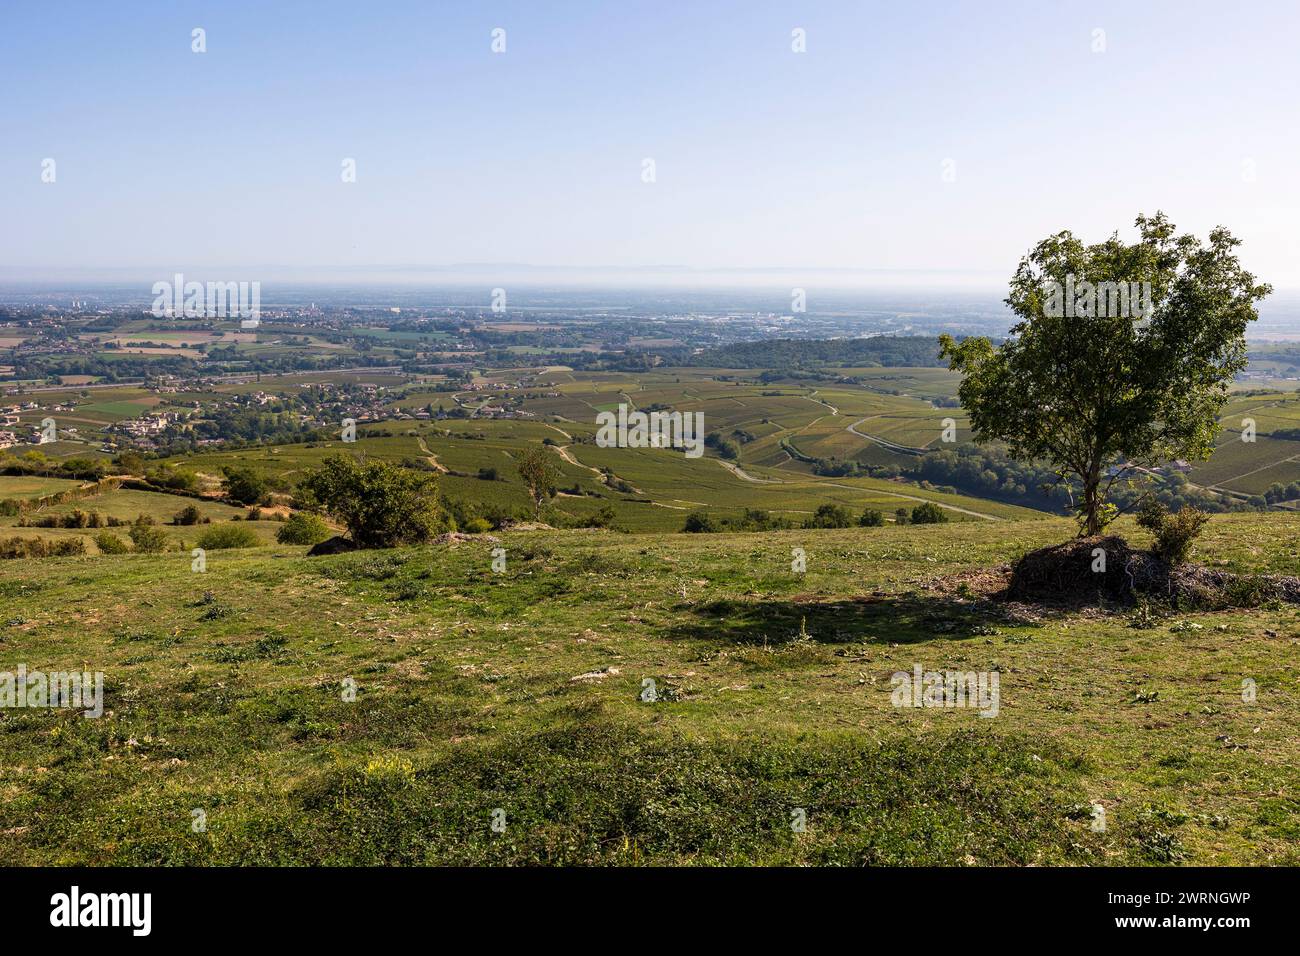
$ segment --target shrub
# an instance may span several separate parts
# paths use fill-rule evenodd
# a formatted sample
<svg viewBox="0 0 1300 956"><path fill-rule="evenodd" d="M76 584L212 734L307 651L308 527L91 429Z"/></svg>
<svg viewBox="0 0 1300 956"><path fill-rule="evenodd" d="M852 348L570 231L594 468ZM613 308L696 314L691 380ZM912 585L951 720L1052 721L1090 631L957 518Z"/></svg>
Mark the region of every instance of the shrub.
<svg viewBox="0 0 1300 956"><path fill-rule="evenodd" d="M199 524L202 520L202 515L198 508L194 505L188 505L175 515L172 520L172 524L188 526Z"/></svg>
<svg viewBox="0 0 1300 956"><path fill-rule="evenodd" d="M932 502L925 502L913 508L911 514L911 523L916 524L935 524L948 522L949 518L946 512L938 505Z"/></svg>
<svg viewBox="0 0 1300 956"><path fill-rule="evenodd" d="M79 555L84 554L86 549L84 538L78 536L55 540L15 537L0 540L0 559L15 559Z"/></svg>
<svg viewBox="0 0 1300 956"><path fill-rule="evenodd" d="M825 503L819 506L813 516L805 522L804 527L809 528L848 528L851 524L851 517L847 509L841 506L829 503Z"/></svg>
<svg viewBox="0 0 1300 956"><path fill-rule="evenodd" d="M864 510L858 521L859 526L866 527L881 527L885 525L885 517L883 512L869 508Z"/></svg>
<svg viewBox="0 0 1300 956"><path fill-rule="evenodd" d="M300 489L346 525L353 543L362 548L382 548L426 541L436 533L451 527L437 492L437 480L431 475L409 471L393 463L380 460L359 461L344 455L334 455L304 479Z"/></svg>
<svg viewBox="0 0 1300 956"><path fill-rule="evenodd" d="M132 525L129 533L136 551L146 553L154 553L164 551L167 545L168 539L165 531L155 526L152 519L145 515L140 515Z"/></svg>
<svg viewBox="0 0 1300 956"><path fill-rule="evenodd" d="M227 496L240 504L251 505L268 499L271 488L267 478L252 468L227 465L224 469L225 478L223 482Z"/></svg>
<svg viewBox="0 0 1300 956"><path fill-rule="evenodd" d="M198 547L207 550L216 550L242 548L257 546L260 542L258 535L250 528L242 524L221 524L210 527L199 536Z"/></svg>
<svg viewBox="0 0 1300 956"><path fill-rule="evenodd" d="M895 511L895 521L896 525L904 525L909 523L909 514L907 508L900 508Z"/></svg>
<svg viewBox="0 0 1300 956"><path fill-rule="evenodd" d="M120 537L107 531L104 531L94 537L94 541L99 551L104 554L122 554L129 552L129 547Z"/></svg>
<svg viewBox="0 0 1300 956"><path fill-rule="evenodd" d="M703 512L692 512L686 517L683 531L690 533L710 533L715 532L717 528L711 517L707 514Z"/></svg>
<svg viewBox="0 0 1300 956"><path fill-rule="evenodd" d="M484 533L492 529L492 525L485 519L480 517L474 518L467 522L463 527L463 531L467 533L474 534Z"/></svg>
<svg viewBox="0 0 1300 956"><path fill-rule="evenodd" d="M320 517L308 513L298 512L290 516L277 532L277 541L282 544L305 545L313 545L330 537L330 529Z"/></svg>
<svg viewBox="0 0 1300 956"><path fill-rule="evenodd" d="M1189 506L1171 514L1165 506L1153 500L1149 500L1137 515L1137 524L1154 535L1155 541L1152 552L1169 566L1176 566L1186 562L1190 556L1194 540L1202 531L1210 516L1201 510Z"/></svg>

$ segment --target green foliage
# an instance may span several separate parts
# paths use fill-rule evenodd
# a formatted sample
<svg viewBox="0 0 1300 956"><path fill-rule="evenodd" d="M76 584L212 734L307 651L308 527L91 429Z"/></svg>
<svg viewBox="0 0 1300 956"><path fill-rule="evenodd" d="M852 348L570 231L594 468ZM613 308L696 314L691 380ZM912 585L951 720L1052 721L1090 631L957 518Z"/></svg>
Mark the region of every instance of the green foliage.
<svg viewBox="0 0 1300 956"><path fill-rule="evenodd" d="M437 480L430 474L410 471L390 462L379 460L360 461L344 455L335 455L328 458L302 481L301 490L345 525L353 542L363 548L382 548L422 542L451 526L439 500Z"/></svg>
<svg viewBox="0 0 1300 956"><path fill-rule="evenodd" d="M129 533L136 551L147 553L161 552L166 549L168 542L168 537L165 531L154 525L152 518L141 514L131 526Z"/></svg>
<svg viewBox="0 0 1300 956"><path fill-rule="evenodd" d="M804 527L812 529L827 528L846 528L851 526L853 520L848 510L842 506L831 503L824 503L817 508L813 516L805 522Z"/></svg>
<svg viewBox="0 0 1300 956"><path fill-rule="evenodd" d="M207 550L216 550L254 547L261 543L257 533L245 525L232 523L215 525L204 531L198 538L198 547Z"/></svg>
<svg viewBox="0 0 1300 956"><path fill-rule="evenodd" d="M320 517L306 512L294 512L277 531L277 541L282 544L301 545L313 545L331 536L331 530Z"/></svg>
<svg viewBox="0 0 1300 956"><path fill-rule="evenodd" d="M941 336L942 354L964 378L958 392L978 441L1005 441L1012 458L1048 461L1064 476L1072 476L1082 486L1082 535L1100 534L1107 517L1102 507L1115 476L1106 481L1106 467L1119 463L1153 466L1171 458L1198 459L1209 457L1232 379L1246 364L1245 330L1257 316L1255 303L1272 291L1242 267L1233 250L1240 243L1222 226L1211 231L1207 246L1191 235L1176 236L1174 225L1162 214L1138 217L1139 242L1129 245L1115 237L1088 247L1066 230L1042 241L1021 263L1011 282L1007 302L1019 319L1008 339L995 349L987 339ZM1085 295L1099 286L1129 290L1132 283L1149 283L1151 309L1135 321L1131 298L1127 312L1111 298L1103 308ZM1083 314L1068 314L1054 307L1054 289L1078 289Z"/></svg>
<svg viewBox="0 0 1300 956"><path fill-rule="evenodd" d="M194 505L188 505L173 517L172 524L182 526L189 526L198 524L203 522L203 516L200 510Z"/></svg>
<svg viewBox="0 0 1300 956"><path fill-rule="evenodd" d="M911 524L939 524L949 522L949 517L945 510L933 502L925 502L914 507L911 513Z"/></svg>
<svg viewBox="0 0 1300 956"><path fill-rule="evenodd" d="M233 465L224 467L225 478L223 483L224 489L229 498L241 504L250 505L269 501L269 495L272 488L266 476L251 467Z"/></svg>
<svg viewBox="0 0 1300 956"><path fill-rule="evenodd" d="M1195 538L1201 533L1210 516L1196 508L1186 507L1173 514L1157 502L1151 501L1146 504L1137 516L1137 523L1156 537L1152 552L1167 564L1175 566L1185 563L1190 556Z"/></svg>
<svg viewBox="0 0 1300 956"><path fill-rule="evenodd" d="M121 554L129 552L129 547L120 537L108 531L104 531L95 536L94 541L99 551L104 554Z"/></svg>
<svg viewBox="0 0 1300 956"><path fill-rule="evenodd" d="M711 516L705 512L696 511L687 515L683 528L683 532L694 533L712 533L717 531L717 527Z"/></svg>
<svg viewBox="0 0 1300 956"><path fill-rule="evenodd" d="M534 506L535 514L540 514L541 505L556 494L559 475L553 463L551 455L542 447L529 447L518 457L517 468Z"/></svg>
<svg viewBox="0 0 1300 956"><path fill-rule="evenodd" d="M882 527L886 524L884 512L869 508L863 511L858 520L859 526L866 527Z"/></svg>

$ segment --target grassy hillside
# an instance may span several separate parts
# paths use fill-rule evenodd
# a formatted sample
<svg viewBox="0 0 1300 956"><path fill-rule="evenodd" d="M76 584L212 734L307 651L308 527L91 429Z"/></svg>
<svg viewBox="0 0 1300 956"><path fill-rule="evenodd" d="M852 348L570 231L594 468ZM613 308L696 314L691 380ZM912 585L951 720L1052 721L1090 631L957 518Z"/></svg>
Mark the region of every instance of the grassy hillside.
<svg viewBox="0 0 1300 956"><path fill-rule="evenodd" d="M1300 815L1300 616L1292 606L1159 617L1136 629L1127 614L1049 613L979 602L977 571L1071 534L1069 522L1050 520L751 535L620 535L594 531L502 534L506 570L492 571L491 540L307 560L299 547L211 553L203 575L180 553L11 561L0 568L0 669L97 669L106 673L106 715L98 721L67 712L0 709L0 863L939 863L1299 863ZM1201 544L1201 561L1236 570L1295 571L1300 563L1300 515L1216 516ZM971 710L894 708L889 677L917 666L999 672L1002 706L994 719ZM1090 829L1090 804L1106 807L1107 830ZM807 573L791 571L791 549L807 551ZM1258 699L1243 702L1243 679L1256 681ZM808 831L790 827L801 809ZM651 679L657 700L641 699Z"/></svg>

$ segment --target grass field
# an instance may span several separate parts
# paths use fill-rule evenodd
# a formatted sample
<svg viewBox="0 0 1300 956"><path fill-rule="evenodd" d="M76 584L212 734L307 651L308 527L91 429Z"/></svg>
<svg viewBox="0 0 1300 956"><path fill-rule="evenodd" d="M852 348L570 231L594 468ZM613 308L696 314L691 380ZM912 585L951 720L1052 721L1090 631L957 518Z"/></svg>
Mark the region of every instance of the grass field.
<svg viewBox="0 0 1300 956"><path fill-rule="evenodd" d="M1042 521L751 535L630 537L598 532L507 533L505 572L492 572L491 541L305 560L299 547L212 553L201 575L183 554L7 561L1 581L0 668L103 670L105 717L25 709L0 711L0 863L652 863L1223 864L1300 862L1299 616L1293 607L1179 615L1135 631L1123 614L1014 614L929 585L937 577L994 564L1071 533L1066 521ZM1203 543L1201 559L1236 570L1295 570L1300 549L1300 516L1216 517ZM916 666L999 672L1002 707L992 720L971 710L892 707L890 675ZM1107 830L1090 829L1090 805L1106 807ZM807 573L791 572L791 549L807 550ZM807 833L791 831L792 811L807 814ZM1247 677L1259 687L1253 704L1240 691ZM505 833L491 830L494 811L504 812Z"/></svg>
<svg viewBox="0 0 1300 956"><path fill-rule="evenodd" d="M79 481L38 476L8 476L0 475L0 499L12 498L17 499L33 499L75 488L83 484Z"/></svg>

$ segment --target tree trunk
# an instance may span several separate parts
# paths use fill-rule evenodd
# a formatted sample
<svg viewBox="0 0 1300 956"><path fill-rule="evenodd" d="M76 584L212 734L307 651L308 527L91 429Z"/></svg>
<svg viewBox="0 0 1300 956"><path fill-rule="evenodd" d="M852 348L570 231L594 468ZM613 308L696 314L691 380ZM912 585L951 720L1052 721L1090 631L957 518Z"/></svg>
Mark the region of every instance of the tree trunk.
<svg viewBox="0 0 1300 956"><path fill-rule="evenodd" d="M1081 536L1090 537L1100 534L1102 530L1101 521L1101 483L1100 466L1094 465L1084 477L1084 501L1085 523Z"/></svg>

